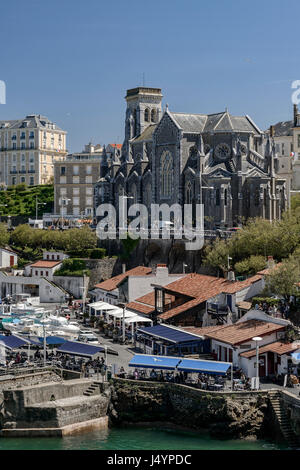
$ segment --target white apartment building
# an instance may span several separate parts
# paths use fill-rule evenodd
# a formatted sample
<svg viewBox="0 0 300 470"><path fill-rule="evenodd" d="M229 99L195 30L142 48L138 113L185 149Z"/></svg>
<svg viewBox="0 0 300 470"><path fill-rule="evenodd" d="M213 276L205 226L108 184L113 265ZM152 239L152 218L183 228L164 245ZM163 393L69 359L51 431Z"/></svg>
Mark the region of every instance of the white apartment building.
<svg viewBox="0 0 300 470"><path fill-rule="evenodd" d="M0 121L0 181L8 186L24 183L28 185L33 185L50 183L53 177L54 159L63 159L66 155L66 132L61 129L54 123L44 116L32 114L27 116L23 119L7 121Z"/></svg>

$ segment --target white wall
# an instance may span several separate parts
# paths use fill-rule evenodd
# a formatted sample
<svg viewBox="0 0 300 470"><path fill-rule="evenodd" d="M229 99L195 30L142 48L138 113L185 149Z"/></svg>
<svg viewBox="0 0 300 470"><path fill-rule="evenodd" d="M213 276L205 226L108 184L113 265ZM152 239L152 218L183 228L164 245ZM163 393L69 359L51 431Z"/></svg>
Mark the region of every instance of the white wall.
<svg viewBox="0 0 300 470"><path fill-rule="evenodd" d="M143 276L128 276L128 302L131 302L148 293L153 292L153 288L150 284L157 284L163 286L169 284L178 280L185 276L184 274L169 274L167 267L156 267L156 273L150 274Z"/></svg>
<svg viewBox="0 0 300 470"><path fill-rule="evenodd" d="M2 268L11 266L10 261L10 257L13 256L14 258L14 263L12 264L16 265L18 262L18 256L8 251L1 249L0 250L0 267Z"/></svg>

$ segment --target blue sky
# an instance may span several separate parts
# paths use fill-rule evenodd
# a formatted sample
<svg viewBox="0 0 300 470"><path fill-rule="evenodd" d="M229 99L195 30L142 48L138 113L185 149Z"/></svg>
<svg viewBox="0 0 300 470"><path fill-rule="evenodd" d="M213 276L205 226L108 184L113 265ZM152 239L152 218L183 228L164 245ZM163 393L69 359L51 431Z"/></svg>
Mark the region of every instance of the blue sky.
<svg viewBox="0 0 300 470"><path fill-rule="evenodd" d="M7 83L7 104L0 106L0 119L16 119L31 113L39 113L47 116L68 132L67 145L69 151L79 151L90 140L96 143L123 142L126 89L143 84L143 72L146 86L161 87L164 96L163 103L168 103L170 111L208 113L223 111L227 106L231 113L239 115L249 114L262 129L280 120L290 120L292 115L291 82L300 78L300 44L298 38L300 4L298 0L254 0L250 1L240 0L152 0L148 2L141 0L84 0L53 0L46 2L39 0L1 2L0 21L0 79Z"/></svg>

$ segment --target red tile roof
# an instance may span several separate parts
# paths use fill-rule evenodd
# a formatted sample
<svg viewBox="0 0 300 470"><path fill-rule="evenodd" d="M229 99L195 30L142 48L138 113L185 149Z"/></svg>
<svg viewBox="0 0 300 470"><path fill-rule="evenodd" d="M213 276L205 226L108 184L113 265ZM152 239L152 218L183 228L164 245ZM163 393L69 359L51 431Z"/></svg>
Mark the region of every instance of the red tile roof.
<svg viewBox="0 0 300 470"><path fill-rule="evenodd" d="M37 268L52 268L57 265L62 263L62 260L52 261L40 260L34 263L29 265L30 267Z"/></svg>
<svg viewBox="0 0 300 470"><path fill-rule="evenodd" d="M122 147L122 144L107 144L113 147L115 147L119 149L123 148Z"/></svg>
<svg viewBox="0 0 300 470"><path fill-rule="evenodd" d="M299 346L295 346L294 343L284 343L280 341L275 341L277 342L270 343L266 345L259 348L259 354L262 354L269 351L275 353L279 355L287 354L296 350L299 349ZM252 357L256 355L256 348L253 349L242 353L240 353L240 356L248 358Z"/></svg>
<svg viewBox="0 0 300 470"><path fill-rule="evenodd" d="M269 322L265 322L260 320L250 320L222 327L218 330L206 333L206 336L212 339L229 344L234 345L238 345L246 342L250 340L255 336L264 336L272 334L272 333L285 330L286 326Z"/></svg>
<svg viewBox="0 0 300 470"><path fill-rule="evenodd" d="M217 330L224 327L224 325L215 325L217 326L198 327L188 326L190 327L181 327L181 329L182 329L189 333L201 336L205 336L206 334Z"/></svg>
<svg viewBox="0 0 300 470"><path fill-rule="evenodd" d="M267 268L258 272L257 274L266 275L270 274L272 271L276 269L282 265L282 262L279 262L281 263L277 263L275 266L268 268Z"/></svg>
<svg viewBox="0 0 300 470"><path fill-rule="evenodd" d="M244 281L239 281L233 282L223 278L219 278L195 273L191 273L184 277L165 286L164 289L175 294L184 295L191 298L191 299L159 315L159 317L165 320L177 315L200 304L221 293L233 294L242 290L248 287L252 284L260 280L263 277L260 275L256 275L249 278Z"/></svg>
<svg viewBox="0 0 300 470"><path fill-rule="evenodd" d="M143 276L151 273L152 269L148 267L140 266L139 266L119 275L113 277L100 283L95 285L96 286L93 287L103 289L101 290L111 291L117 288L120 283L125 279L130 276Z"/></svg>
<svg viewBox="0 0 300 470"><path fill-rule="evenodd" d="M126 307L127 309L139 312L139 313L148 314L152 313L154 310L154 308L148 305L143 304L135 302L129 302Z"/></svg>

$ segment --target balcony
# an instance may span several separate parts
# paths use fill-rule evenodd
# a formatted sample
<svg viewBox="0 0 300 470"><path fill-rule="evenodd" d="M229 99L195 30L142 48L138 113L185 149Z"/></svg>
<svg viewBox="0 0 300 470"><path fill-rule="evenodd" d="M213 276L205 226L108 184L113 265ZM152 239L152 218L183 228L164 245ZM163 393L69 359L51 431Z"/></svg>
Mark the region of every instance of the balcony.
<svg viewBox="0 0 300 470"><path fill-rule="evenodd" d="M37 172L33 169L30 169L29 168L28 173L34 173Z"/></svg>
<svg viewBox="0 0 300 470"><path fill-rule="evenodd" d="M19 170L19 174L26 174L26 170Z"/></svg>
<svg viewBox="0 0 300 470"><path fill-rule="evenodd" d="M12 170L11 169L10 174L18 174L18 171L16 170Z"/></svg>

